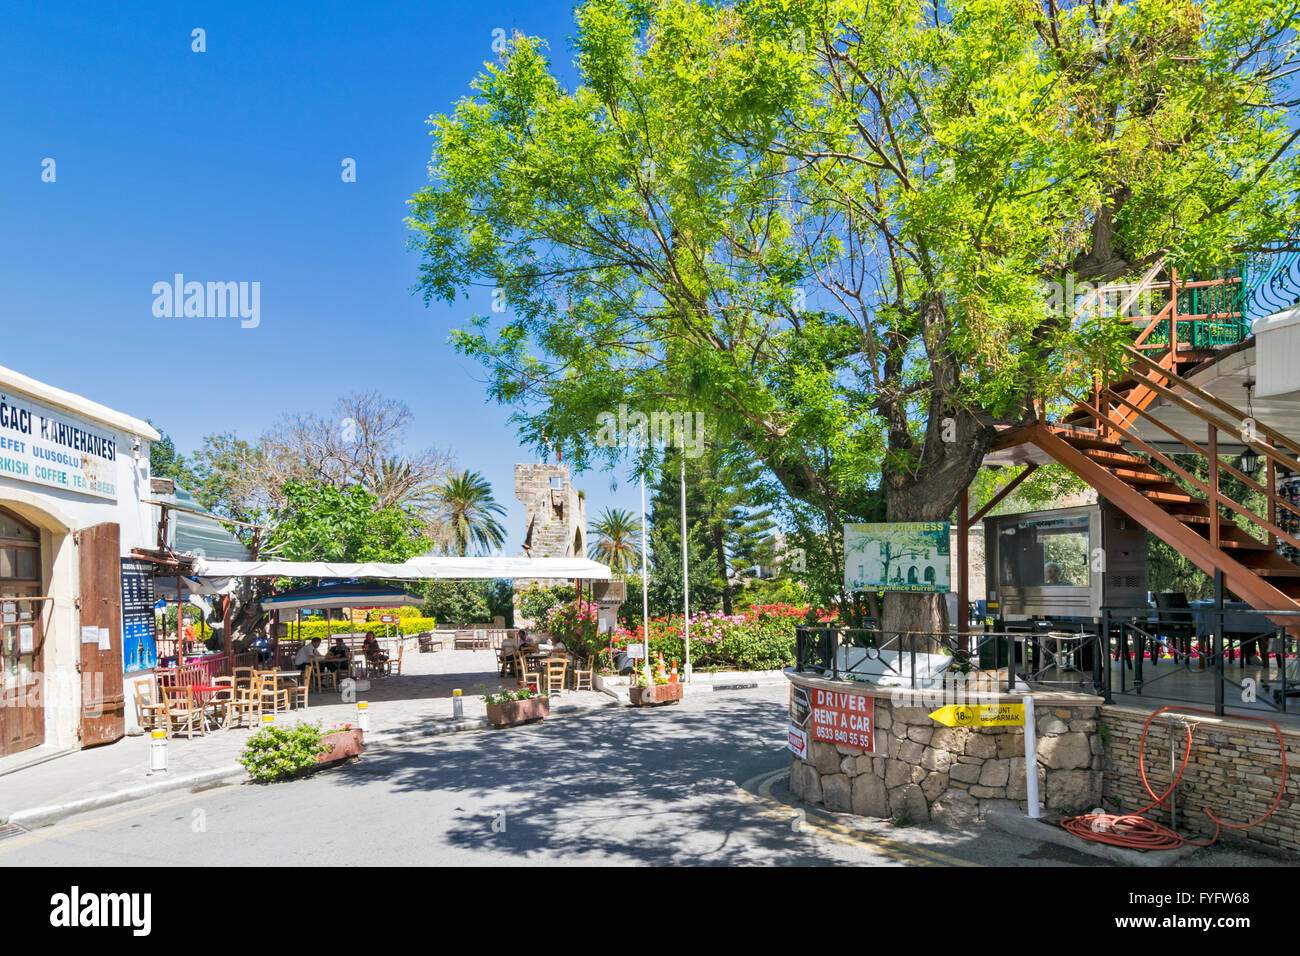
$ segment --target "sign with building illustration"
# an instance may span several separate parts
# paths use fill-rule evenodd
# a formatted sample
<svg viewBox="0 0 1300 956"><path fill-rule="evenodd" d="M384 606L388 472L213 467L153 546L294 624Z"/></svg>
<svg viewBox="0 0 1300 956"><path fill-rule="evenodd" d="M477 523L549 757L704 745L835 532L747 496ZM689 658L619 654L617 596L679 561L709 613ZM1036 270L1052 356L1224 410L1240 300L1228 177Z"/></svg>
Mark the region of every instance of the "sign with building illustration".
<svg viewBox="0 0 1300 956"><path fill-rule="evenodd" d="M917 523L870 523L848 524L844 526L846 588L851 591L905 591L931 593L947 593L950 589L950 527L948 522L921 522Z"/></svg>

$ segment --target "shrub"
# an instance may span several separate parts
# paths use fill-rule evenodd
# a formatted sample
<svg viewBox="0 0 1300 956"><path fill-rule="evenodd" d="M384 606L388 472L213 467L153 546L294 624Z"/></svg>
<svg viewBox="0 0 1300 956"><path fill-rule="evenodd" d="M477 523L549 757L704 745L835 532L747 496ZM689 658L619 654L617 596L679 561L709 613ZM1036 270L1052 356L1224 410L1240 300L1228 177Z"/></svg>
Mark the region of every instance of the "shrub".
<svg viewBox="0 0 1300 956"><path fill-rule="evenodd" d="M793 666L796 652L795 627L804 621L811 609L794 604L752 605L744 614L724 615L707 611L691 616L692 666L697 669L775 670ZM666 661L685 661L683 615L651 619L647 651L652 659L662 652ZM643 640L643 624L637 621L633 627L620 627L613 638L614 647L618 648ZM829 611L813 611L818 620L830 619Z"/></svg>
<svg viewBox="0 0 1300 956"><path fill-rule="evenodd" d="M318 755L326 749L322 742L322 732L319 724L298 724L291 727L271 726L257 732L249 738L239 761L247 770L251 778L260 782L272 782L285 779L299 771L316 765Z"/></svg>
<svg viewBox="0 0 1300 956"><path fill-rule="evenodd" d="M598 634L598 608L595 603L575 600L570 602L555 605L549 609L540 625L554 637L563 641L568 651L584 656L595 655L606 643Z"/></svg>
<svg viewBox="0 0 1300 956"><path fill-rule="evenodd" d="M303 621L301 628L297 622L289 622L284 639L300 639L309 641L316 637L325 641L331 635L355 633L360 634L371 633L383 638L385 631L385 624L380 621L369 621L353 624L347 621L337 620L328 621L328 631L324 620ZM435 619L426 617L403 617L397 623L387 625L388 633L394 635L399 632L403 635L415 634L434 629L437 623Z"/></svg>
<svg viewBox="0 0 1300 956"><path fill-rule="evenodd" d="M555 605L573 602L576 598L576 592L573 586L561 585L546 586L535 583L530 585L520 592L518 603L519 612L522 617L534 621L541 621L546 613Z"/></svg>

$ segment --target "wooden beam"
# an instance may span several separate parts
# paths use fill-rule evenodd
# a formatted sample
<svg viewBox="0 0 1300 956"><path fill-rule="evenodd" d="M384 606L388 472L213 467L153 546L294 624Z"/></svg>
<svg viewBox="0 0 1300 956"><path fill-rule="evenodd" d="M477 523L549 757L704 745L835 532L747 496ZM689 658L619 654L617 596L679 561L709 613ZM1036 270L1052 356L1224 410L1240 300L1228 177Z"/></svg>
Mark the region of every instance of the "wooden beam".
<svg viewBox="0 0 1300 956"><path fill-rule="evenodd" d="M1299 603L1221 551L1211 548L1207 540L1054 434L1045 428L1039 430L1034 443L1055 460L1089 483L1101 494L1207 573L1222 571L1228 587L1249 604L1261 611L1300 610ZM1278 618L1273 623L1286 627L1295 627L1294 619Z"/></svg>
<svg viewBox="0 0 1300 956"><path fill-rule="evenodd" d="M970 517L967 522L968 528L979 521L993 508L1003 500L1031 474L1039 467L1036 463L1025 466L1024 470L1003 488L975 514ZM963 491L964 496L968 493Z"/></svg>

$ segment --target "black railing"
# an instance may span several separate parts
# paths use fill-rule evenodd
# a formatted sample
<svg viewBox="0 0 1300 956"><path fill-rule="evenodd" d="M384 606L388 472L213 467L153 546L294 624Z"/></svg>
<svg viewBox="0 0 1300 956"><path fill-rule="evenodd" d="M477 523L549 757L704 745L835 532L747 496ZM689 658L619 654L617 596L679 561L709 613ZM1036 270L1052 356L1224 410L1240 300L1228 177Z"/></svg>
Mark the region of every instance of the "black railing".
<svg viewBox="0 0 1300 956"><path fill-rule="evenodd" d="M1228 709L1294 711L1289 701L1300 696L1300 612L1196 607L1169 609L1104 607L1102 616L1091 621L1006 623L1003 630L928 633L804 626L796 628L796 670L833 680L859 680L916 690L976 680L982 689L1010 691L1024 687L1073 690L1096 694L1111 702L1120 697L1140 696L1213 706L1215 714L1224 715Z"/></svg>
<svg viewBox="0 0 1300 956"><path fill-rule="evenodd" d="M1100 693L1104 676L1103 655L1098 653L1096 631L1072 624L1063 629L1028 628L971 632L888 632L883 630L802 626L796 629L796 669L835 680L857 680L916 689L976 679L987 691L1024 689L1029 682L1037 686Z"/></svg>

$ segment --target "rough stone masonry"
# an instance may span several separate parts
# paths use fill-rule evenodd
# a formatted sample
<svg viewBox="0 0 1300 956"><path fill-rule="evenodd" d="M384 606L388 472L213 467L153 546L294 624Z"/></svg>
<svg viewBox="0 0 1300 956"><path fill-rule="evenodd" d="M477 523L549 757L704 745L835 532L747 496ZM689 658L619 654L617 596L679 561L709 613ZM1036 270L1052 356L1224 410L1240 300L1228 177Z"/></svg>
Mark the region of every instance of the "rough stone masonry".
<svg viewBox="0 0 1300 956"><path fill-rule="evenodd" d="M928 715L944 702L914 706L895 688L844 681L834 682L788 671L792 684L874 697L874 752L809 739L808 759L792 758L790 784L793 795L809 803L859 815L961 826L982 820L989 811L1003 809L1027 810L1023 728L1017 727L944 727ZM1101 699L1087 694L1035 693L1039 790L1044 807L1072 813L1088 812L1100 805L1105 750L1096 728Z"/></svg>

